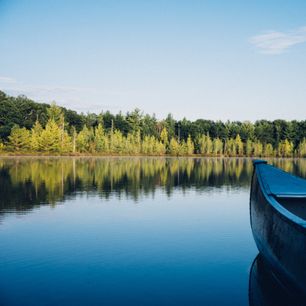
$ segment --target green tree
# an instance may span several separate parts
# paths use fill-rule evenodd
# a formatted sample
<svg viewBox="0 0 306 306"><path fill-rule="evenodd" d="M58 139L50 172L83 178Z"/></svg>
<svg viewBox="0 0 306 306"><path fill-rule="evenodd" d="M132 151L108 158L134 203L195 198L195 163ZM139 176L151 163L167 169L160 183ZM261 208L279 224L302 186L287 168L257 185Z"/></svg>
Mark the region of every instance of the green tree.
<svg viewBox="0 0 306 306"><path fill-rule="evenodd" d="M304 138L300 143L298 147L297 153L299 157L306 157L306 138Z"/></svg>
<svg viewBox="0 0 306 306"><path fill-rule="evenodd" d="M269 143L264 146L264 151L263 155L266 157L272 157L274 154L274 150L272 144Z"/></svg>
<svg viewBox="0 0 306 306"><path fill-rule="evenodd" d="M121 154L123 153L127 153L126 142L125 138L119 130L115 130L112 136L112 142L111 153Z"/></svg>
<svg viewBox="0 0 306 306"><path fill-rule="evenodd" d="M242 123L240 130L240 135L243 142L246 143L249 138L251 140L254 139L255 130L254 126L251 122L247 121L246 121Z"/></svg>
<svg viewBox="0 0 306 306"><path fill-rule="evenodd" d="M5 150L5 146L3 142L0 140L0 152L3 152Z"/></svg>
<svg viewBox="0 0 306 306"><path fill-rule="evenodd" d="M249 139L247 139L245 152L246 156L250 157L253 156L254 149L254 145L252 141Z"/></svg>
<svg viewBox="0 0 306 306"><path fill-rule="evenodd" d="M197 140L200 153L204 155L211 155L213 150L213 142L210 137L208 133L207 135L201 135Z"/></svg>
<svg viewBox="0 0 306 306"><path fill-rule="evenodd" d="M129 131L131 132L135 132L140 131L143 116L140 110L141 109L136 108L135 110L130 113L128 113L126 119L129 125Z"/></svg>
<svg viewBox="0 0 306 306"><path fill-rule="evenodd" d="M49 119L44 130L42 130L40 139L40 143L41 143L40 147L42 151L51 152L60 152L61 144L61 131L60 129L54 120L55 119Z"/></svg>
<svg viewBox="0 0 306 306"><path fill-rule="evenodd" d="M281 157L288 157L292 156L293 152L293 143L289 141L287 140L289 139L284 139L286 140L281 141L278 146L278 156Z"/></svg>
<svg viewBox="0 0 306 306"><path fill-rule="evenodd" d="M155 140L154 136L145 136L142 142L142 146L141 151L143 154L150 155L155 153L154 150L154 146Z"/></svg>
<svg viewBox="0 0 306 306"><path fill-rule="evenodd" d="M60 133L60 153L67 153L72 152L73 148L72 138L71 137L65 130L61 130Z"/></svg>
<svg viewBox="0 0 306 306"><path fill-rule="evenodd" d="M73 126L71 130L72 140L72 152L75 153L76 151L76 145L77 135L76 128Z"/></svg>
<svg viewBox="0 0 306 306"><path fill-rule="evenodd" d="M224 154L227 156L236 156L237 152L236 154L236 144L235 139L231 138L230 138L225 141L224 150Z"/></svg>
<svg viewBox="0 0 306 306"><path fill-rule="evenodd" d="M36 151L40 151L41 149L41 134L43 130L42 126L41 125L37 119L34 125L31 130L31 142L30 144L31 150Z"/></svg>
<svg viewBox="0 0 306 306"><path fill-rule="evenodd" d="M82 153L89 152L93 152L94 150L94 146L93 142L94 136L93 130L88 128L86 125L84 125L82 130L78 133L76 140L76 145L77 151Z"/></svg>
<svg viewBox="0 0 306 306"><path fill-rule="evenodd" d="M223 143L221 139L219 138L215 138L213 141L213 153L216 157L218 155L222 155L223 153Z"/></svg>
<svg viewBox="0 0 306 306"><path fill-rule="evenodd" d="M168 133L166 128L164 127L161 132L160 137L161 140L164 145L167 146L169 142L168 137Z"/></svg>
<svg viewBox="0 0 306 306"><path fill-rule="evenodd" d="M108 150L108 140L104 132L104 129L102 124L100 122L97 127L95 129L94 136L95 150L98 152L102 152L106 153Z"/></svg>
<svg viewBox="0 0 306 306"><path fill-rule="evenodd" d="M263 145L260 141L257 141L253 142L253 155L257 157L261 157L263 154Z"/></svg>
<svg viewBox="0 0 306 306"><path fill-rule="evenodd" d="M54 122L58 124L62 123L63 118L63 114L62 109L58 106L57 106L55 102L52 102L49 108L47 108L47 113L49 120L53 120Z"/></svg>
<svg viewBox="0 0 306 306"><path fill-rule="evenodd" d="M17 125L16 125L12 128L9 138L9 145L12 149L17 151L24 150L28 150L30 147L30 131L23 127L24 128L21 128Z"/></svg>
<svg viewBox="0 0 306 306"><path fill-rule="evenodd" d="M177 157L180 153L180 145L176 139L175 138L171 138L169 146L169 153L172 155L176 155Z"/></svg>
<svg viewBox="0 0 306 306"><path fill-rule="evenodd" d="M192 140L190 135L189 134L187 139L186 146L187 155L192 155L194 152L194 144Z"/></svg>
<svg viewBox="0 0 306 306"><path fill-rule="evenodd" d="M165 145L160 141L153 136L145 136L142 142L141 151L141 153L148 155L156 154L157 155L161 155L165 154L166 150Z"/></svg>
<svg viewBox="0 0 306 306"><path fill-rule="evenodd" d="M235 155L242 156L243 156L244 152L244 147L243 143L239 134L238 133L235 139L236 153Z"/></svg>

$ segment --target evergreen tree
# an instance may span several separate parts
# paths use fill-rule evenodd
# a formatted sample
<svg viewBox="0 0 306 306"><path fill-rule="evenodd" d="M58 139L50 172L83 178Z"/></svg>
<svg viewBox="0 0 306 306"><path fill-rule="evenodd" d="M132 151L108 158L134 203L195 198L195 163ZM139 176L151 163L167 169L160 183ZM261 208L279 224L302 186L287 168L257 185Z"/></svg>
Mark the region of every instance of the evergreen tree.
<svg viewBox="0 0 306 306"><path fill-rule="evenodd" d="M252 141L249 139L247 139L245 153L247 154L245 155L249 157L253 156L254 149L254 145Z"/></svg>
<svg viewBox="0 0 306 306"><path fill-rule="evenodd" d="M153 153L159 155L167 154L166 153L166 148L164 144L160 141L157 140L159 139L155 139L154 144L154 148ZM152 137L154 137L153 135Z"/></svg>
<svg viewBox="0 0 306 306"><path fill-rule="evenodd" d="M141 109L136 108L135 110L130 113L127 113L126 119L129 125L129 131L132 132L136 132L140 131L141 126L142 122L142 118L143 116L140 110Z"/></svg>
<svg viewBox="0 0 306 306"><path fill-rule="evenodd" d="M227 156L236 156L237 152L236 154L236 144L235 139L231 138L230 138L225 141L224 150L224 154Z"/></svg>
<svg viewBox="0 0 306 306"><path fill-rule="evenodd" d="M99 123L97 127L95 128L94 137L95 148L96 152L102 152L106 153L108 151L107 144L108 143L107 138L105 135L104 130L102 123Z"/></svg>
<svg viewBox="0 0 306 306"><path fill-rule="evenodd" d="M49 108L47 109L47 113L49 120L53 120L55 123L59 124L61 123L63 119L63 115L62 110L59 106L57 106L55 102L52 102Z"/></svg>
<svg viewBox="0 0 306 306"><path fill-rule="evenodd" d="M154 153L154 136L145 136L142 142L142 145L141 152L146 155L150 155Z"/></svg>
<svg viewBox="0 0 306 306"><path fill-rule="evenodd" d="M9 137L9 146L14 150L19 151L24 150L28 150L30 146L30 131L23 127L24 128L21 128L17 125L15 125L12 129Z"/></svg>
<svg viewBox="0 0 306 306"><path fill-rule="evenodd" d="M5 146L3 142L0 140L0 152L3 152L5 150Z"/></svg>
<svg viewBox="0 0 306 306"><path fill-rule="evenodd" d="M288 157L292 156L293 152L293 143L289 141L288 140L287 138L279 143L278 150L278 156L281 157Z"/></svg>
<svg viewBox="0 0 306 306"><path fill-rule="evenodd" d="M76 151L76 145L77 133L75 127L72 127L71 133L72 137L72 152L75 153Z"/></svg>
<svg viewBox="0 0 306 306"><path fill-rule="evenodd" d="M219 138L215 138L213 141L213 153L216 157L218 155L222 155L223 153L223 143L221 139Z"/></svg>
<svg viewBox="0 0 306 306"><path fill-rule="evenodd" d="M187 139L186 146L187 155L192 155L194 152L194 144L192 140L190 134Z"/></svg>
<svg viewBox="0 0 306 306"><path fill-rule="evenodd" d="M88 128L86 125L84 125L82 130L78 133L76 140L76 147L78 152L94 152L94 148L93 139L94 139L93 130Z"/></svg>
<svg viewBox="0 0 306 306"><path fill-rule="evenodd" d="M298 148L297 152L299 157L306 157L306 138L304 138L299 145Z"/></svg>
<svg viewBox="0 0 306 306"><path fill-rule="evenodd" d="M201 135L198 139L198 143L199 149L201 154L206 155L211 155L211 154L213 150L213 142L210 137L208 133L207 135Z"/></svg>
<svg viewBox="0 0 306 306"><path fill-rule="evenodd" d="M60 153L68 153L72 151L73 149L73 145L71 136L65 131L61 131L60 149Z"/></svg>
<svg viewBox="0 0 306 306"><path fill-rule="evenodd" d="M253 143L253 155L256 157L261 157L263 154L263 146L261 142L260 141L256 141L254 142Z"/></svg>
<svg viewBox="0 0 306 306"><path fill-rule="evenodd" d="M169 141L168 138L168 133L166 128L164 127L161 132L160 137L161 140L164 145L167 146Z"/></svg>
<svg viewBox="0 0 306 306"><path fill-rule="evenodd" d="M51 152L60 152L61 144L61 131L60 129L54 120L55 119L49 119L44 130L41 132L40 143L40 147L42 151Z"/></svg>
<svg viewBox="0 0 306 306"><path fill-rule="evenodd" d="M244 147L243 143L239 134L238 133L235 139L236 153L235 155L242 156L243 156L244 152Z"/></svg>
<svg viewBox="0 0 306 306"><path fill-rule="evenodd" d="M41 149L41 134L43 130L42 126L41 125L37 119L32 129L31 130L31 139L30 144L31 150L36 151L40 151Z"/></svg>
<svg viewBox="0 0 306 306"><path fill-rule="evenodd" d="M264 151L263 155L266 157L272 157L274 154L274 150L272 144L269 143L264 146Z"/></svg>
<svg viewBox="0 0 306 306"><path fill-rule="evenodd" d="M112 144L111 153L121 154L123 153L127 153L126 142L122 134L119 130L115 130L112 137Z"/></svg>
<svg viewBox="0 0 306 306"><path fill-rule="evenodd" d="M180 153L180 145L175 138L171 138L169 146L169 153L172 155L176 155L177 157Z"/></svg>

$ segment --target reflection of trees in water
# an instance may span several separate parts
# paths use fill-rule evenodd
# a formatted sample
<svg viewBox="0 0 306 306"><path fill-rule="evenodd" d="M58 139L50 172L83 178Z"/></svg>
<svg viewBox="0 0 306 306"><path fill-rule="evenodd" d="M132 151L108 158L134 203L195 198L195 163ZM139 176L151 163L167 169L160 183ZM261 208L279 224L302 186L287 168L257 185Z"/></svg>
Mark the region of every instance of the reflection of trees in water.
<svg viewBox="0 0 306 306"><path fill-rule="evenodd" d="M302 177L306 178L306 160L305 158L295 159L287 159L281 158L283 159L276 159L268 160L269 162L270 163L276 166L281 168L287 172L289 172Z"/></svg>
<svg viewBox="0 0 306 306"><path fill-rule="evenodd" d="M77 192L92 194L98 194L102 198L108 198L113 193L119 197L126 196L137 200L140 195L154 194L157 188L163 188L170 197L175 187L184 190L192 187L198 190L204 190L208 187L219 188L225 186L237 188L241 187L248 188L252 171L252 164L250 159L194 158L141 158L135 157L131 158L9 158L0 160L0 210L25 210L42 203L54 203L73 196ZM272 161L287 171L294 172L306 177L306 160L289 160L281 159Z"/></svg>

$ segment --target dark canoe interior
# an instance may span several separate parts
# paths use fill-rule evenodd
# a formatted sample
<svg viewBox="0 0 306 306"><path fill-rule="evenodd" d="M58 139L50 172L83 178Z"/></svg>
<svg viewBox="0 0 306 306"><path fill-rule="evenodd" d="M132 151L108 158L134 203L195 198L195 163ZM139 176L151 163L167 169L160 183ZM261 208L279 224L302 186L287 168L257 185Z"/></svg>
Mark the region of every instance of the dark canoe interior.
<svg viewBox="0 0 306 306"><path fill-rule="evenodd" d="M295 176L288 173L280 169L274 167L263 162L259 161L257 165L255 161L255 163L258 168L258 173L261 179L264 188L267 194L274 197L283 207L289 211L302 219L306 220L306 180Z"/></svg>
<svg viewBox="0 0 306 306"><path fill-rule="evenodd" d="M306 220L306 198L276 198L277 201L285 208L292 213L301 218L305 220Z"/></svg>

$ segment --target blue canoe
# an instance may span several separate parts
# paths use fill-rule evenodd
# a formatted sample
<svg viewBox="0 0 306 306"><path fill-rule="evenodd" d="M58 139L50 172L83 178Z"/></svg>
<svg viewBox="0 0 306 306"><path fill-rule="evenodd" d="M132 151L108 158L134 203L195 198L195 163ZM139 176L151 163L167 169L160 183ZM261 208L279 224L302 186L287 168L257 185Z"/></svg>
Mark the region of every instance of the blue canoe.
<svg viewBox="0 0 306 306"><path fill-rule="evenodd" d="M255 160L251 186L250 205L250 216L253 235L258 249L265 260L270 266L277 276L285 285L296 289L298 293L306 296L306 180L292 175L272 166L267 164L265 161Z"/></svg>

